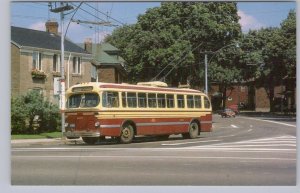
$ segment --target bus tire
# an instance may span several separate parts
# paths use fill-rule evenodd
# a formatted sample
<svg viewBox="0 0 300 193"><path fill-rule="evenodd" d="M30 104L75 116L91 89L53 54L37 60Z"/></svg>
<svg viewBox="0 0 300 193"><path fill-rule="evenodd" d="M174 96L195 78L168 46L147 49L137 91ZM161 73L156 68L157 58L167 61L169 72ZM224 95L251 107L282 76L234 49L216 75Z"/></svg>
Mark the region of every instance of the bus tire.
<svg viewBox="0 0 300 193"><path fill-rule="evenodd" d="M85 143L89 145L93 145L97 143L99 139L98 137L82 137L82 139Z"/></svg>
<svg viewBox="0 0 300 193"><path fill-rule="evenodd" d="M134 129L132 125L130 124L125 124L123 126L122 125L121 134L119 138L119 142L125 144L131 143L134 137Z"/></svg>
<svg viewBox="0 0 300 193"><path fill-rule="evenodd" d="M182 134L184 138L188 139L192 139L196 138L199 134L199 126L197 122L195 121L194 121L190 123L189 128L189 132L187 133Z"/></svg>

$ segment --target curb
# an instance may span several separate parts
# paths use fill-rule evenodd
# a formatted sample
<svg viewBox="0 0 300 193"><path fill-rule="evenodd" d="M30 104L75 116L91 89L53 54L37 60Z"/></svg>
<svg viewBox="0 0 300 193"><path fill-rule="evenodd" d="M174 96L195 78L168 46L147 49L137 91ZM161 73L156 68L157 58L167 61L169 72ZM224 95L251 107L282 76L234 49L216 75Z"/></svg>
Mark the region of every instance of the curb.
<svg viewBox="0 0 300 193"><path fill-rule="evenodd" d="M67 140L60 138L55 138L53 139L19 139L11 140L11 144L24 144L31 143L29 144L34 143L47 143L60 142L64 142Z"/></svg>

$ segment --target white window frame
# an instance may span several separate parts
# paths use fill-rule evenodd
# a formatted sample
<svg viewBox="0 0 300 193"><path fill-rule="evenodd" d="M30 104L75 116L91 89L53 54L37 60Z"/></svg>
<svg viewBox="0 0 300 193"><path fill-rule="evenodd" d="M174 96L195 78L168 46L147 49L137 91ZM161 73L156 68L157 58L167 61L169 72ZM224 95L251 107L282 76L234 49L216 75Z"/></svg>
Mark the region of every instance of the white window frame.
<svg viewBox="0 0 300 193"><path fill-rule="evenodd" d="M32 57L32 68L37 70L42 71L42 53L40 52L35 52L37 51L33 52Z"/></svg>
<svg viewBox="0 0 300 193"><path fill-rule="evenodd" d="M81 74L81 58L79 57L73 57L73 72L71 73L76 74Z"/></svg>

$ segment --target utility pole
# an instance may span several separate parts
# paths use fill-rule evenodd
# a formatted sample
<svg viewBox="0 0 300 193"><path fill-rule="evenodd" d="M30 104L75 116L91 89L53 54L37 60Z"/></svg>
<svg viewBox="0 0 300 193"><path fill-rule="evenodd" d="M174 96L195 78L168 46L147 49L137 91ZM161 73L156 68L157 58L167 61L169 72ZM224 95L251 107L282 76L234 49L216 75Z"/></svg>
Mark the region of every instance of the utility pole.
<svg viewBox="0 0 300 193"><path fill-rule="evenodd" d="M238 42L234 42L234 43L229 44L222 47L216 51L208 51L200 52L200 54L203 53L205 54L204 62L205 64L205 94L208 94L208 66L214 56L218 53L223 49L230 46L235 45L236 48L239 48L240 47ZM212 54L212 56L211 56L209 61L207 61L207 54Z"/></svg>
<svg viewBox="0 0 300 193"><path fill-rule="evenodd" d="M61 23L61 68L60 89L60 100L61 118L62 137L63 140L63 134L65 131L65 90L65 85L64 60L64 11L72 10L73 8L73 7L67 4L66 6L62 1L61 3L61 7L55 7L53 10L51 7L50 11L56 13L60 13Z"/></svg>

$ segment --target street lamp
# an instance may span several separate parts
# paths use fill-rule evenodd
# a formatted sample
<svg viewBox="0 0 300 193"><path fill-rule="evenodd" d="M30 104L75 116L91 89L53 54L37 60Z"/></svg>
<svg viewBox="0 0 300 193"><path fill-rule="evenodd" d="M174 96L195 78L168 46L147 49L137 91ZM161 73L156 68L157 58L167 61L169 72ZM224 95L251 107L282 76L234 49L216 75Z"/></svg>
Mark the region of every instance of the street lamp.
<svg viewBox="0 0 300 193"><path fill-rule="evenodd" d="M213 57L223 49L230 46L235 45L236 48L239 48L240 47L238 42L234 42L236 43L233 43L226 45L222 47L216 51L212 52L206 52L206 51L202 53L205 53L205 60L204 58L205 62L204 60L205 64L205 94L208 94L208 65L211 61ZM210 59L208 63L207 61L207 54L208 54L211 53L213 54Z"/></svg>

